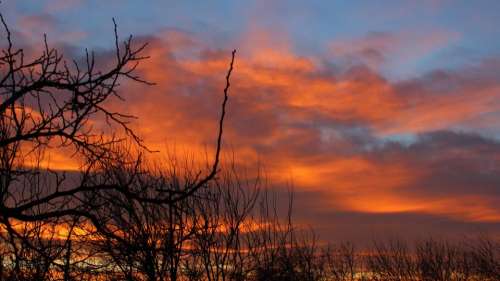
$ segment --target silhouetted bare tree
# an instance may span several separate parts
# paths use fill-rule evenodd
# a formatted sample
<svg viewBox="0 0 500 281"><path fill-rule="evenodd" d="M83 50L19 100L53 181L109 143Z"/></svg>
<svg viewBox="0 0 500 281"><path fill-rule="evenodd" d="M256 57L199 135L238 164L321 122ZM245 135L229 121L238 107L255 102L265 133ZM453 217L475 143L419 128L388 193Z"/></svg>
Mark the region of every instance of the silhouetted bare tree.
<svg viewBox="0 0 500 281"><path fill-rule="evenodd" d="M136 67L148 57L142 54L148 44L135 45L131 36L123 42L119 41L116 24L113 19L115 40L114 61L107 70L99 68L103 63L96 61L94 53L87 50L82 60L66 60L56 48L49 47L46 37L40 55L26 54L24 50L14 45L12 34L1 13L0 20L4 30L0 60L0 232L2 239L2 254L0 265L0 279L15 271L7 270L5 265L17 267L29 264L30 268L24 268L17 274L28 274L36 279L45 279L51 268L56 267L58 272L62 272L63 280L74 280L89 277L88 273L95 269L94 273L107 270L103 264L106 258L93 252L92 247L81 248L82 243L77 243L76 235L68 235L65 243L52 243L57 231L48 229L68 225L87 229L88 234L107 237L107 241L126 242L125 231L131 229L130 222L117 219L126 212L147 235L160 235L145 227L161 221L166 217L157 217L167 208L171 214L179 214L179 209L197 190L211 182L219 171L219 167L223 128L231 76L235 54L234 50L226 79L226 83L218 127L214 160L205 175L200 171L178 188L171 188L171 182L165 182L165 177L143 169L141 151L149 151L139 136L129 127L129 123L134 117L121 112L114 112L105 105L113 99L121 99L118 85L125 80L152 85L135 74ZM69 173L50 170L45 163L49 161L46 152L58 152L71 156L82 163L80 173ZM162 234L171 252L175 222L171 222L170 227ZM113 208L115 217L101 216L108 199L108 195L116 196L109 208ZM138 148L135 155L128 153L124 161L123 143L129 140ZM109 127L99 130L90 123L99 117ZM177 261L170 259L167 264L164 260L157 263L164 267L169 264L168 271L171 277L175 274L171 268ZM135 248L147 246L148 241L134 240ZM89 261L97 258L99 265ZM23 262L29 255L30 263Z"/></svg>
<svg viewBox="0 0 500 281"><path fill-rule="evenodd" d="M356 273L360 271L359 259L356 255L355 249L353 244L348 242L337 245L330 245L325 249L323 254L325 258L325 274L330 277L334 281L352 281L356 280Z"/></svg>
<svg viewBox="0 0 500 281"><path fill-rule="evenodd" d="M105 254L106 264L114 264L118 275L127 280L177 280L181 260L186 254L185 247L193 235L193 227L194 209L193 200L196 193L186 199L168 204L157 204L148 202L133 200L120 193L110 190L89 194L88 203L93 205L95 215L109 226L118 235L97 235L98 239L95 244L98 251ZM178 174L176 169L159 169L156 174L152 175L153 168L148 167L145 172L141 172L141 165L123 163L117 166L117 162L113 161L113 166L107 167L105 174L106 178L123 181L128 181L130 176L136 179L130 182L131 187L143 196L147 196L149 191L153 189L159 189L177 191L183 190L190 181L182 181L182 175Z"/></svg>
<svg viewBox="0 0 500 281"><path fill-rule="evenodd" d="M2 224L8 224L9 220L36 222L48 219L72 216L87 219L101 232L113 236L113 231L102 221L91 212L90 206L80 203L89 193L113 190L132 200L156 204L171 204L187 198L214 178L218 170L222 138L222 132L229 87L229 79L233 66L235 51L233 51L231 63L227 76L214 160L211 168L204 177L201 172L182 190L164 190L160 188L150 192L146 196L132 189L130 182L112 181L100 174L102 166L119 159L120 155L115 148L125 140L112 132L118 127L141 148L146 149L141 138L135 134L129 126L130 119L135 117L119 112L114 112L107 108L105 103L114 98L121 98L118 89L121 78L152 85L134 74L139 63L148 57L141 55L147 44L134 46L131 35L122 45L119 41L115 23L115 61L112 67L106 71L97 69L94 52L87 52L82 64L76 60L66 61L57 49L49 47L46 39L42 54L28 61L23 49L15 48L10 31L1 14L0 17L6 35L5 45L0 60L0 209ZM31 161L41 161L42 152L47 149L69 152L85 161L80 179L76 184L66 180L64 174L54 173L52 179L45 182L38 182L34 185L25 183L27 178L45 171L39 167L33 169ZM88 124L92 118L104 118L111 130L107 135ZM136 176L132 174L130 181L135 180ZM137 163L141 159L132 159Z"/></svg>
<svg viewBox="0 0 500 281"><path fill-rule="evenodd" d="M259 177L251 181L241 177L232 164L211 187L201 191L195 199L196 218L192 221L195 235L192 241L192 256L202 269L206 280L245 280L248 269L245 240L243 239L254 227L258 227L252 219L251 215L258 198L261 186Z"/></svg>
<svg viewBox="0 0 500 281"><path fill-rule="evenodd" d="M88 186L81 182L73 186L64 185L64 177L54 173L51 181L26 184L27 179L33 175L44 172L40 167L33 168L33 161L38 162L46 149L57 149L72 153L89 161L88 171L93 169L92 165L102 159L112 159L116 156L112 148L113 144L119 143L123 140L112 135L106 137L88 124L91 118L101 116L111 125L117 125L138 144L142 146L142 140L127 126L131 116L108 110L104 103L114 97L120 97L117 88L120 78L126 78L143 83L149 84L133 74L139 62L147 58L140 55L146 45L133 48L131 36L120 47L115 24L116 61L114 66L106 71L97 70L93 52L86 52L85 62L81 64L74 60L69 64L56 49L50 48L46 39L42 54L28 61L23 49L16 49L13 44L10 30L2 17L0 17L6 34L6 45L0 58L0 116L0 209L4 222L9 219L24 221L42 221L46 219L68 216L86 217L98 224L83 207L77 205L79 194L92 190L111 188L104 186Z"/></svg>

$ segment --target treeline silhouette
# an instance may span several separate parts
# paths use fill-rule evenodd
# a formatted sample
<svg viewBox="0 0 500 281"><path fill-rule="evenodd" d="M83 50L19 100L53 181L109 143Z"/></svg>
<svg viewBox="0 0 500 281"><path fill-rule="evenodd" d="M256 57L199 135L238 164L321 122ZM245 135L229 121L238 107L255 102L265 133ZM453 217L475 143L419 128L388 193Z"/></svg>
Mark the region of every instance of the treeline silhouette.
<svg viewBox="0 0 500 281"><path fill-rule="evenodd" d="M92 196L93 206L100 206L95 215L115 231L113 236L98 231L83 220L77 218L49 219L32 223L13 223L17 237L2 232L0 274L3 280L228 280L252 280L256 281L275 280L374 280L500 280L500 244L496 240L485 238L465 239L461 241L452 241L429 239L408 243L397 240L375 241L370 248L357 249L353 243L324 244L319 241L314 232L294 223L292 218L293 192L285 210L280 210L277 195L258 179L242 179L235 170L223 166L219 177L185 200L167 205L130 201L123 195L108 191ZM175 173L177 167L172 167L161 177L142 174L136 184L167 188L178 190L185 180ZM121 166L109 171L106 177L121 177L126 180L137 171L128 166Z"/></svg>
<svg viewBox="0 0 500 281"><path fill-rule="evenodd" d="M459 242L427 240L411 245L398 241L376 242L372 248L359 251L350 243L323 245L313 231L293 222L293 192L289 193L287 207L280 207L277 193L270 189L259 173L247 175L231 160L221 164L222 133L235 54L233 50L226 78L213 159L203 168L192 159L170 158L163 163L148 162L146 155L151 153L128 123L135 117L110 109L110 102L121 99L119 85L125 81L153 85L137 75L136 67L148 57L142 55L147 44L136 45L131 37L120 43L115 23L115 49L105 61L96 61L94 53L86 51L84 58L67 60L44 40L41 54L27 53L13 44L13 34L0 13L4 31L1 44L0 69L0 280L7 280L323 280L500 280L499 241L484 238ZM47 164L53 150L78 160L81 168L76 172L51 170ZM104 120L101 125L94 120Z"/></svg>

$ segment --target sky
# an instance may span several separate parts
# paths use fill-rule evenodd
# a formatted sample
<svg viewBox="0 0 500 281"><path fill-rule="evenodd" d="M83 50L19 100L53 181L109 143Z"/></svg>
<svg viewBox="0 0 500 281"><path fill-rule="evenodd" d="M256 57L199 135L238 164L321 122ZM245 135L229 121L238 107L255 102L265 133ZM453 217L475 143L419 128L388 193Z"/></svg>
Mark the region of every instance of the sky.
<svg viewBox="0 0 500 281"><path fill-rule="evenodd" d="M93 50L104 60L114 44L112 17L116 19L121 39L133 34L137 42L149 42L145 53L151 57L139 67L138 74L157 85L147 86L124 82L121 89L125 102L115 101L109 107L138 117L132 126L151 148L163 153L173 146L198 156L213 147L225 76L232 49L237 49L224 138L224 151L235 156L236 165L250 169L258 165L264 170L270 186L282 191L292 184L295 194L294 214L299 223L315 228L322 239L368 241L375 237L392 235L405 237L489 235L500 236L500 59L499 1L434 0L408 1L281 1L163 1L3 0L0 9L13 31L15 42L37 49L46 33L50 43L64 50L67 58L83 56L85 48ZM57 167L71 169L71 161L64 155L54 155L52 159Z"/></svg>

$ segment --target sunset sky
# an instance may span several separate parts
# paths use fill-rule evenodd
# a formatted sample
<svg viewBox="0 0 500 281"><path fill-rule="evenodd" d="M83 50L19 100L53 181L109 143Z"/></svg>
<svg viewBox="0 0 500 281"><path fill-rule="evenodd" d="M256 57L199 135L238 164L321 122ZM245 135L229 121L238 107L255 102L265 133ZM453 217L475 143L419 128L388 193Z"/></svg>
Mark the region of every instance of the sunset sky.
<svg viewBox="0 0 500 281"><path fill-rule="evenodd" d="M152 57L140 66L139 75L157 84L151 87L129 83L121 84L124 102L116 100L110 107L138 117L133 126L149 147L164 152L171 146L202 156L213 147L225 76L232 49L237 49L224 138L224 149L227 154L234 153L238 166L250 169L258 165L264 170L270 186L282 189L293 184L295 192L295 216L300 222L311 226L326 240L343 239L363 241L382 235L406 235L410 237L475 235L481 233L500 236L500 28L500 1L417 0L409 1L275 1L85 1L81 0L27 1L3 0L0 9L14 33L14 42L27 49L38 49L46 32L50 44L64 50L66 58L83 56L85 48L93 49L105 66L114 45L112 17L116 18L121 38L133 34L138 42L149 42L146 54ZM70 170L74 164L64 155L52 155L53 166Z"/></svg>

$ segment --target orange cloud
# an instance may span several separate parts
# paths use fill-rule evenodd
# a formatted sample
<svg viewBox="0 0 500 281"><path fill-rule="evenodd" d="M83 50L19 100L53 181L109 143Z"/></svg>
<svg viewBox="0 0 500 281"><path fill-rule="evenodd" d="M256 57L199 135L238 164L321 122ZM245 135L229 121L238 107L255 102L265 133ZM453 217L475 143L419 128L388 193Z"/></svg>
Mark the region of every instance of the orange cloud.
<svg viewBox="0 0 500 281"><path fill-rule="evenodd" d="M224 149L233 151L238 165L243 167L256 162L263 162L271 183L280 184L292 179L297 189L319 191L329 196L329 204L340 210L368 213L421 213L448 217L452 219L474 222L500 222L500 210L497 206L498 200L491 200L491 176L484 174L483 164L475 158L476 149L482 149L481 159L499 164L500 157L494 158L500 144L479 138L471 140L461 135L452 135L441 138L430 133L436 130L444 130L463 125L486 112L500 111L500 82L487 75L491 70L500 69L500 63L480 64L468 74L467 70L450 71L445 75L434 73L420 79L392 83L372 69L362 66L332 68L316 59L295 54L285 45L271 48L261 39L246 53L238 54L233 75L224 140ZM229 52L202 47L198 40L185 34L162 33L160 38L149 38L148 54L152 58L140 70L143 77L158 84L152 87L126 83L122 85L126 102L109 104L113 109L138 116L135 128L151 148L164 151L172 144L193 153L199 162L210 161L214 146L224 80L229 60ZM417 138L416 144L408 145L387 143L385 138L400 134L409 134ZM471 178L458 183L453 181L454 175L464 175L457 163L468 165ZM419 54L443 41L439 38L430 38ZM429 186L435 187L443 193L433 193ZM484 191L478 191L475 186L484 184ZM398 48L382 41L387 48ZM421 134L430 138L418 138ZM441 148L441 139L446 145Z"/></svg>

